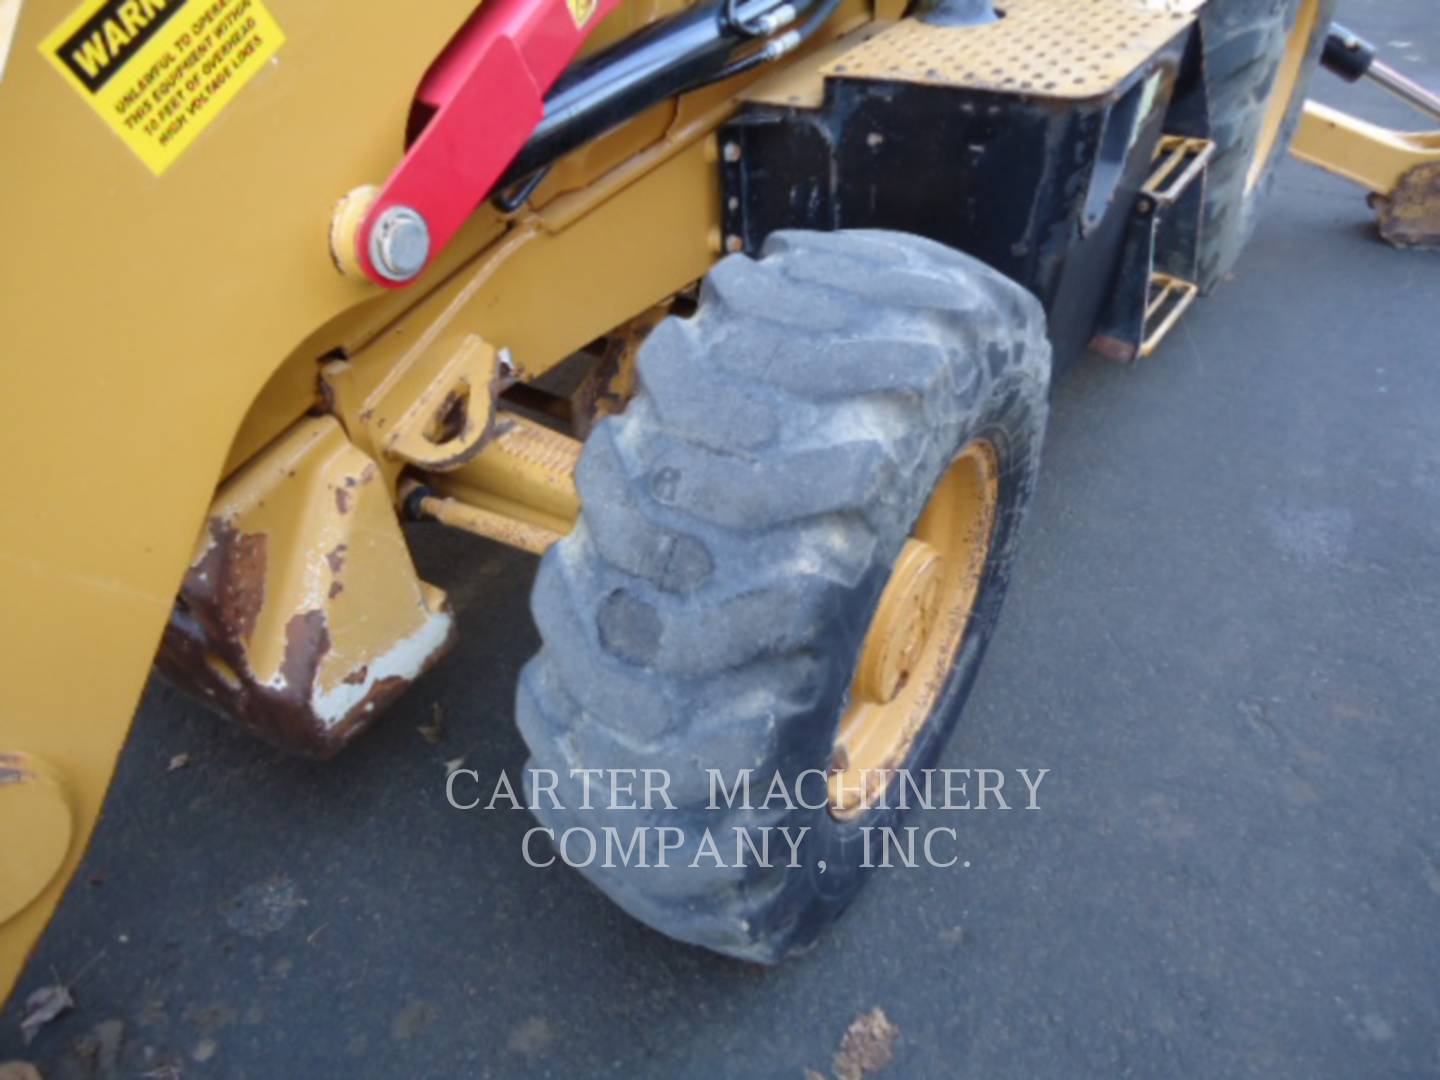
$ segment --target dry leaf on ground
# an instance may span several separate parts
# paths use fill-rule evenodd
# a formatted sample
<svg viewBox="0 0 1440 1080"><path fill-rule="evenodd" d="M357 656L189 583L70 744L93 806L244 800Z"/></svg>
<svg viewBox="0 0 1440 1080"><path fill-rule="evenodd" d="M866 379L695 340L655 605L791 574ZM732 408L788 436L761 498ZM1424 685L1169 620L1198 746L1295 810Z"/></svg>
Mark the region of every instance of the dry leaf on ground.
<svg viewBox="0 0 1440 1080"><path fill-rule="evenodd" d="M837 1080L862 1080L867 1072L876 1072L887 1068L893 1060L893 1046L901 1030L890 1021L882 1009L877 1007L858 1017L846 1031L839 1050L833 1060L834 1074Z"/></svg>
<svg viewBox="0 0 1440 1080"><path fill-rule="evenodd" d="M37 989L26 998L24 1015L21 1021L22 1040L25 1045L29 1044L43 1027L66 1011L74 1007L75 1003L67 986L57 984Z"/></svg>

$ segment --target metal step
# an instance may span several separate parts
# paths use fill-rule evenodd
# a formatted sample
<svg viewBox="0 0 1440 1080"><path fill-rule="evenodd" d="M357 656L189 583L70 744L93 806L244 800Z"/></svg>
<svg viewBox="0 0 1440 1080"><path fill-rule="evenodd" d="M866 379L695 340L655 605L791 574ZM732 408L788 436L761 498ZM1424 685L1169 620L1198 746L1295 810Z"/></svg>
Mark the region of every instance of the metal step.
<svg viewBox="0 0 1440 1080"><path fill-rule="evenodd" d="M1198 296L1198 266L1206 177L1216 146L1208 139L1166 134L1158 143L1152 171L1136 197L1114 290L1091 345L1092 351L1109 359L1129 364L1152 355Z"/></svg>
<svg viewBox="0 0 1440 1080"><path fill-rule="evenodd" d="M1173 329L1198 296L1199 288L1195 283L1161 273L1152 273L1139 353L1140 359L1149 357Z"/></svg>

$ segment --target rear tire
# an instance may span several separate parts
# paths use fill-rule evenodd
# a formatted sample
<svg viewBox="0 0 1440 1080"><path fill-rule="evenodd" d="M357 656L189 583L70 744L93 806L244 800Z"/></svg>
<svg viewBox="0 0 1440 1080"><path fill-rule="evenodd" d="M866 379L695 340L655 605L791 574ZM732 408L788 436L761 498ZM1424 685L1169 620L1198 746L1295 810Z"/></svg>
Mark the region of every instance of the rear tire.
<svg viewBox="0 0 1440 1080"><path fill-rule="evenodd" d="M873 807L843 821L827 808L711 809L707 769L719 769L728 786L742 768L754 769L757 797L777 773L792 785L804 770L826 771L861 643L893 563L938 479L963 448L982 438L995 449L998 497L980 584L937 705L911 744L905 766L919 769L933 760L958 716L997 618L1036 475L1047 408L1049 354L1043 311L1032 295L978 261L930 241L905 234L780 232L768 239L762 258L728 257L706 279L696 317L662 322L639 353L640 392L623 415L603 420L588 440L576 475L584 508L575 531L544 556L531 602L544 645L522 674L516 711L535 768L559 773L558 810L542 794L536 814L557 838L576 827L601 840L607 827L626 845L640 826L683 829L684 845L668 854L668 869L590 863L581 872L632 915L673 937L742 958L770 963L808 945L854 896L863 879L860 827L888 824L895 812ZM609 809L599 794L586 810L577 769L664 769L675 809ZM809 828L792 869L779 833L772 833L772 866L690 865L707 827L732 865L736 828L759 843L761 827ZM657 838L641 837L653 864Z"/></svg>
<svg viewBox="0 0 1440 1080"><path fill-rule="evenodd" d="M1234 265L1256 226L1259 210L1293 138L1335 7L1335 0L1209 0L1200 17L1211 138L1217 151L1209 167L1200 256L1200 286L1208 293ZM1293 40L1296 53L1288 52Z"/></svg>

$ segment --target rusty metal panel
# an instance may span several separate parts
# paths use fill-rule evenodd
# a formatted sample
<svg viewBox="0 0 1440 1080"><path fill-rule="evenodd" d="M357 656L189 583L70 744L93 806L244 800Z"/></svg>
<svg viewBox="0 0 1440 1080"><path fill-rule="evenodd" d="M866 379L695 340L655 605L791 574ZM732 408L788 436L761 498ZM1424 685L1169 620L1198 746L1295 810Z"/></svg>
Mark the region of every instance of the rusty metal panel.
<svg viewBox="0 0 1440 1080"><path fill-rule="evenodd" d="M327 757L338 751L448 648L455 626L442 593L417 579L382 473L373 460L351 445L333 417L305 419L220 490L194 554L156 662L175 683L211 703L269 742L304 754Z"/></svg>

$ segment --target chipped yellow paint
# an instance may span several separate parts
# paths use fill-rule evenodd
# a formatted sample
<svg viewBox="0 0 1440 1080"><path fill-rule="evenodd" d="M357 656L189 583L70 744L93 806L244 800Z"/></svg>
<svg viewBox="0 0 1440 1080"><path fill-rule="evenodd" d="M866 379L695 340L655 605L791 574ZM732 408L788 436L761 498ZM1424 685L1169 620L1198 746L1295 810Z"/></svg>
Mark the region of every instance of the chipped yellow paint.
<svg viewBox="0 0 1440 1080"><path fill-rule="evenodd" d="M388 490L374 461L352 446L333 417L305 419L220 490L191 562L191 574L206 573L206 557L220 535L264 539L256 588L257 598L239 664L245 677L278 691L297 694L311 705L318 721L328 726L354 725L367 719L350 713L385 678L413 679L448 639L453 624L442 594L418 581ZM295 673L287 669L293 639L288 629L295 618L319 612L327 643L311 686L288 686ZM408 653L395 647L410 642Z"/></svg>

